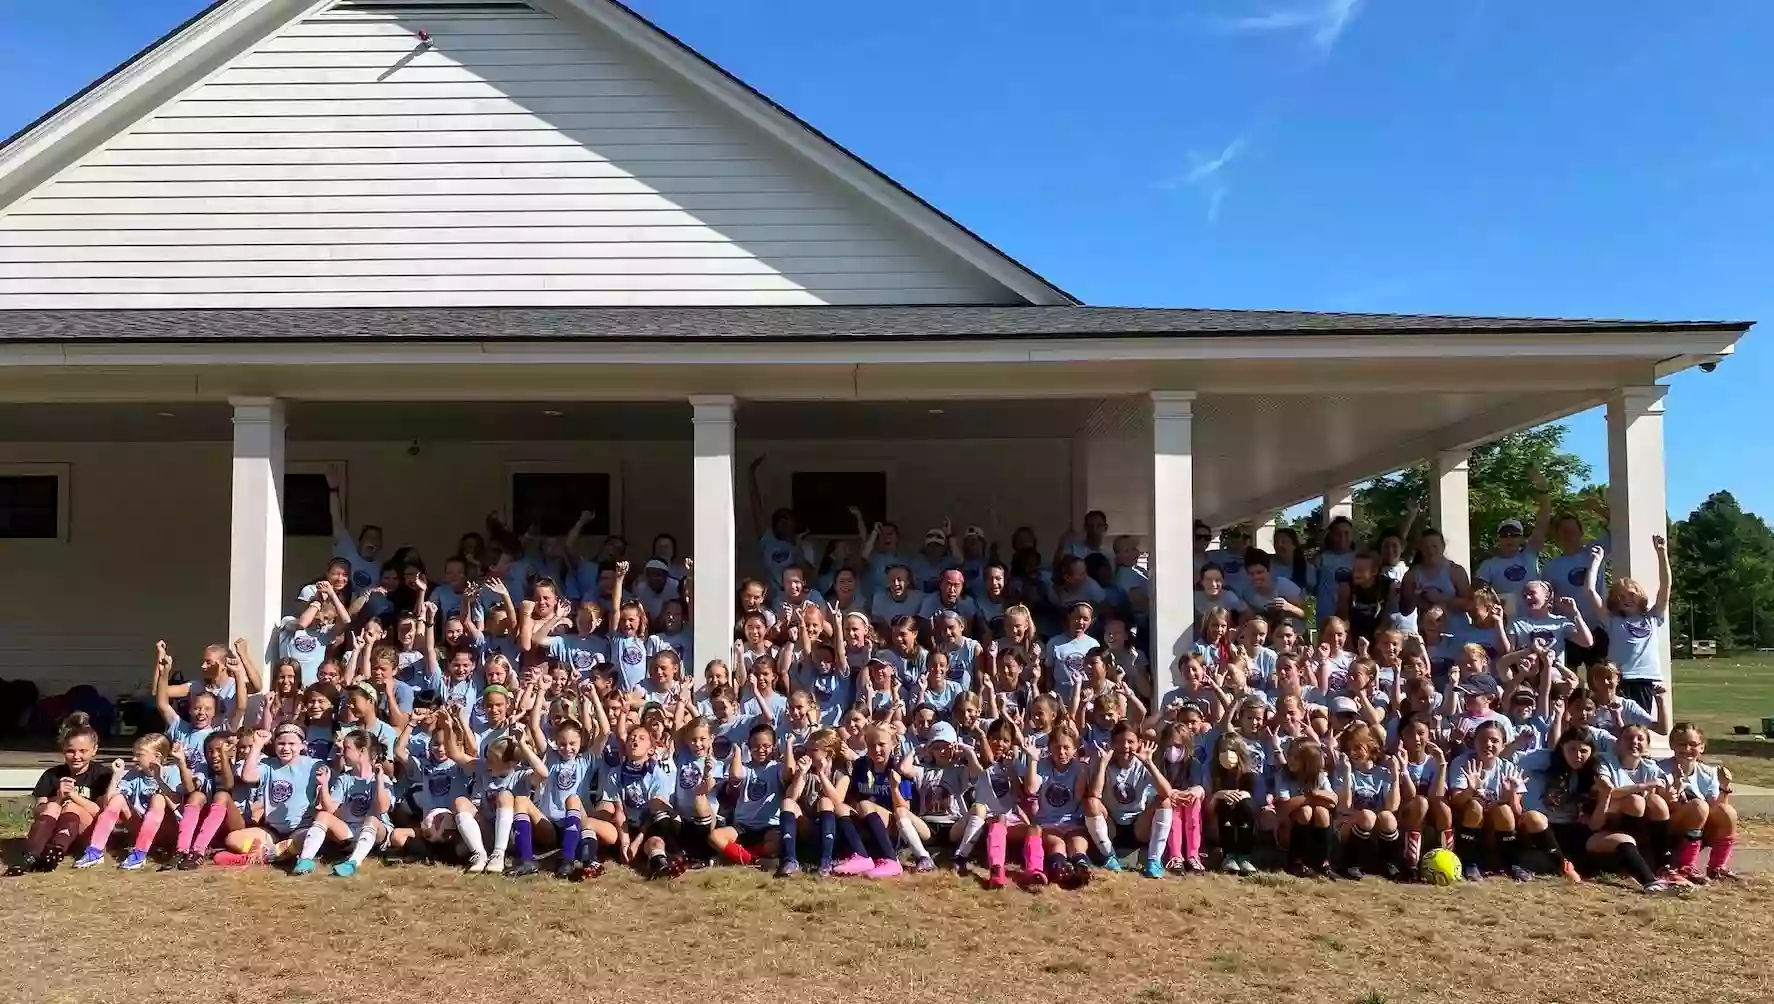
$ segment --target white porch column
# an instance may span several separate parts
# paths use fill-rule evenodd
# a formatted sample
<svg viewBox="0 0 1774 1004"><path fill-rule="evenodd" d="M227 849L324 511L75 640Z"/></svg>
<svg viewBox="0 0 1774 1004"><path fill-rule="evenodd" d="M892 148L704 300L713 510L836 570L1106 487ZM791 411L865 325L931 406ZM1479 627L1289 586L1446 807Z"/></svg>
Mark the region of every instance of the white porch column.
<svg viewBox="0 0 1774 1004"><path fill-rule="evenodd" d="M233 398L233 435L228 630L227 644L245 638L249 651L259 654L267 675L276 654L270 650L273 628L281 616L284 537L282 498L285 446L285 412L283 402L275 398Z"/></svg>
<svg viewBox="0 0 1774 1004"><path fill-rule="evenodd" d="M1470 573L1472 569L1469 494L1469 451L1452 450L1438 452L1430 461L1429 484L1431 508L1431 525L1444 537L1446 559L1459 564Z"/></svg>
<svg viewBox="0 0 1774 1004"><path fill-rule="evenodd" d="M1274 511L1251 517L1252 533L1252 546L1269 553L1273 553L1275 533L1279 522L1279 513Z"/></svg>
<svg viewBox="0 0 1774 1004"><path fill-rule="evenodd" d="M1353 485L1336 485L1326 490L1322 500L1322 526L1327 529L1331 522L1340 517L1353 520L1354 510Z"/></svg>
<svg viewBox="0 0 1774 1004"><path fill-rule="evenodd" d="M1193 570L1193 542L1192 428L1194 391L1157 391L1151 393L1153 416L1153 498L1150 573L1151 581L1151 655L1156 701L1175 687L1176 659L1191 647L1194 615Z"/></svg>
<svg viewBox="0 0 1774 1004"><path fill-rule="evenodd" d="M712 659L731 660L736 590L736 504L734 466L734 420L735 398L729 395L692 395L690 401L693 411L693 642L694 648L692 674L699 685L704 680L704 667Z"/></svg>
<svg viewBox="0 0 1774 1004"><path fill-rule="evenodd" d="M1633 577L1653 600L1661 586L1658 560L1651 537L1666 535L1668 526L1663 437L1665 386L1651 385L1621 388L1607 402L1609 449L1610 568L1614 577ZM1661 658L1666 685L1672 686L1670 632L1667 626L1660 633ZM1658 745L1667 741L1655 736ZM1673 691L1669 696L1673 711Z"/></svg>

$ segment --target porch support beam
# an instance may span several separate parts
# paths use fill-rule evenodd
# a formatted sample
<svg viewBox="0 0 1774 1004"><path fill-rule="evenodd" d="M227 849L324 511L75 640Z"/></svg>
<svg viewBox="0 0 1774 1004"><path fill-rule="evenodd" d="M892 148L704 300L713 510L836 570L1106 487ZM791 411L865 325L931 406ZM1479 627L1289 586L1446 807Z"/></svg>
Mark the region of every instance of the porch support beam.
<svg viewBox="0 0 1774 1004"><path fill-rule="evenodd" d="M274 398L244 397L231 399L233 434L229 577L228 644L243 638L267 672L274 662L271 640L282 610L284 531L282 497L285 451L285 409L283 401Z"/></svg>
<svg viewBox="0 0 1774 1004"><path fill-rule="evenodd" d="M1443 450L1429 459L1429 481L1432 525L1444 538L1446 559L1471 572L1471 549L1469 487L1469 450Z"/></svg>
<svg viewBox="0 0 1774 1004"><path fill-rule="evenodd" d="M735 427L735 398L730 395L691 395L692 408L693 468L693 647L691 671L699 685L705 678L705 665L712 659L729 659L732 647L734 601L737 588L737 543L734 459Z"/></svg>
<svg viewBox="0 0 1774 1004"><path fill-rule="evenodd" d="M1609 458L1610 560L1614 578L1633 578L1653 601L1661 585L1660 564L1651 538L1666 535L1668 524L1663 435L1664 404L1667 389L1659 384L1619 388L1608 399L1606 416ZM1667 622L1658 632L1659 663L1664 684L1673 688L1671 665L1671 636ZM1654 736L1654 749L1665 748L1668 740ZM1673 690L1668 696L1673 711Z"/></svg>
<svg viewBox="0 0 1774 1004"><path fill-rule="evenodd" d="M1196 395L1191 391L1151 391L1153 443L1153 480L1152 537L1150 567L1151 590L1151 659L1155 692L1153 700L1162 700L1176 685L1175 671L1179 657L1191 647L1194 616L1193 568L1193 407Z"/></svg>

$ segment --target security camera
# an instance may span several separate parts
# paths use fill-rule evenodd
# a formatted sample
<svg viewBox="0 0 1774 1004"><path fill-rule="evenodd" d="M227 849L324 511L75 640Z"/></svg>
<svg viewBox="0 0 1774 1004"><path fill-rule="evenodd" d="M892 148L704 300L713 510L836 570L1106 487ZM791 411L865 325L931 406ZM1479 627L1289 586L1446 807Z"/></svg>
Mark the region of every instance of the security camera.
<svg viewBox="0 0 1774 1004"><path fill-rule="evenodd" d="M1700 368L1702 372L1709 373L1715 372L1719 364L1717 360L1713 359L1709 359L1700 363Z"/></svg>

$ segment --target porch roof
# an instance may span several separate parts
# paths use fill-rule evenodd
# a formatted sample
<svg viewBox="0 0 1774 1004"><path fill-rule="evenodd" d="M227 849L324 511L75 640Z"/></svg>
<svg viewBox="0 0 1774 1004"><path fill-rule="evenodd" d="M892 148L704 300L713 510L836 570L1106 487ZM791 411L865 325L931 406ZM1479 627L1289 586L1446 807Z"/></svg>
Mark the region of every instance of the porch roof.
<svg viewBox="0 0 1774 1004"><path fill-rule="evenodd" d="M0 311L0 343L278 342L433 341L781 342L1164 337L1361 335L1544 334L1612 332L1746 332L1753 322L1448 316L1056 305L1011 306L802 306L756 307L410 308L84 309Z"/></svg>

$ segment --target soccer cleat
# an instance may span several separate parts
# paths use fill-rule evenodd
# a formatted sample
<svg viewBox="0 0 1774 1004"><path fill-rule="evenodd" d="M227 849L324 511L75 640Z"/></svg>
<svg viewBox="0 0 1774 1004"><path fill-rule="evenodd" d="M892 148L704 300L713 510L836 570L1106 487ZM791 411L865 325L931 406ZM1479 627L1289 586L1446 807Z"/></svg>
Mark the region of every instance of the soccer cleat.
<svg viewBox="0 0 1774 1004"><path fill-rule="evenodd" d="M1363 870L1356 864L1351 863L1347 865L1338 873L1340 877L1353 881L1361 881L1365 876Z"/></svg>
<svg viewBox="0 0 1774 1004"><path fill-rule="evenodd" d="M505 872L505 861L503 853L496 852L487 858L485 869L485 873L497 875Z"/></svg>
<svg viewBox="0 0 1774 1004"><path fill-rule="evenodd" d="M1184 862L1183 867L1187 872L1201 874L1207 872L1207 868L1199 855L1195 855L1187 858Z"/></svg>
<svg viewBox="0 0 1774 1004"><path fill-rule="evenodd" d="M1286 873L1296 878L1304 879L1310 876L1310 871L1302 861L1294 860L1287 863L1285 867ZM1234 861L1230 870L1234 874L1240 873Z"/></svg>
<svg viewBox="0 0 1774 1004"><path fill-rule="evenodd" d="M1145 861L1144 874L1147 878L1156 879L1161 879L1165 877L1165 870L1161 862L1157 858L1152 858Z"/></svg>
<svg viewBox="0 0 1774 1004"><path fill-rule="evenodd" d="M534 859L526 859L516 862L506 873L508 877L517 878L535 874L540 870Z"/></svg>
<svg viewBox="0 0 1774 1004"><path fill-rule="evenodd" d="M1385 879L1395 882L1401 880L1404 876L1404 872L1398 863L1392 860L1388 860L1382 863L1382 874Z"/></svg>
<svg viewBox="0 0 1774 1004"><path fill-rule="evenodd" d="M987 888L995 890L1005 888L1009 883L1006 873L1003 868L993 868L987 880Z"/></svg>
<svg viewBox="0 0 1774 1004"><path fill-rule="evenodd" d="M1697 868L1687 872L1686 871L1685 876L1690 884L1696 886L1704 886L1708 884L1709 880L1708 876L1702 871Z"/></svg>
<svg viewBox="0 0 1774 1004"><path fill-rule="evenodd" d="M1317 867L1316 871L1318 876L1328 880L1335 880L1338 876L1336 872L1328 861L1321 861Z"/></svg>
<svg viewBox="0 0 1774 1004"><path fill-rule="evenodd" d="M1664 869L1658 873L1658 878L1672 886L1679 887L1690 887L1692 884L1685 874L1672 867Z"/></svg>
<svg viewBox="0 0 1774 1004"><path fill-rule="evenodd" d="M1479 882L1483 881L1483 876L1481 871L1476 864L1468 864L1464 866L1462 873L1463 879L1468 882Z"/></svg>
<svg viewBox="0 0 1774 1004"><path fill-rule="evenodd" d="M595 860L583 862L578 873L579 880L595 879L602 876L604 869L602 862Z"/></svg>
<svg viewBox="0 0 1774 1004"><path fill-rule="evenodd" d="M884 858L875 862L870 871L866 873L866 877L872 879L882 879L895 878L904 874L904 870L897 858Z"/></svg>
<svg viewBox="0 0 1774 1004"><path fill-rule="evenodd" d="M558 878L570 880L575 877L576 870L575 863L570 858L562 857L558 860L553 874Z"/></svg>
<svg viewBox="0 0 1774 1004"><path fill-rule="evenodd" d="M1642 887L1642 891L1647 894L1659 894L1674 891L1675 887L1664 881L1660 880L1656 880Z"/></svg>
<svg viewBox="0 0 1774 1004"><path fill-rule="evenodd" d="M1531 882L1534 878L1533 874L1524 867L1518 864L1509 866L1508 872L1511 878L1515 881L1523 883Z"/></svg>
<svg viewBox="0 0 1774 1004"><path fill-rule="evenodd" d="M256 853L244 853L224 850L216 853L213 859L217 866L228 868L245 868L256 864L263 863L262 857Z"/></svg>
<svg viewBox="0 0 1774 1004"><path fill-rule="evenodd" d="M43 872L52 872L58 867L66 855L67 849L53 844L46 848L38 860L37 870Z"/></svg>
<svg viewBox="0 0 1774 1004"><path fill-rule="evenodd" d="M1163 863L1163 867L1167 870L1173 873L1181 873L1188 869L1187 861L1180 857L1174 857L1167 860Z"/></svg>
<svg viewBox="0 0 1774 1004"><path fill-rule="evenodd" d="M1072 889L1080 889L1088 885L1093 877L1094 869L1082 859L1073 862Z"/></svg>
<svg viewBox="0 0 1774 1004"><path fill-rule="evenodd" d="M936 867L934 860L930 856L926 856L919 859L916 863L915 868L915 872L919 874L925 874L934 871Z"/></svg>
<svg viewBox="0 0 1774 1004"><path fill-rule="evenodd" d="M821 864L818 868L815 876L822 879L833 877L834 873L834 867L830 862Z"/></svg>
<svg viewBox="0 0 1774 1004"><path fill-rule="evenodd" d="M205 859L204 855L193 851L185 853L177 862L177 869L185 871L198 870L204 863Z"/></svg>
<svg viewBox="0 0 1774 1004"><path fill-rule="evenodd" d="M292 867L291 872L292 875L307 875L313 873L316 867L315 862L312 858L301 858L296 861Z"/></svg>
<svg viewBox="0 0 1774 1004"><path fill-rule="evenodd" d="M88 847L74 864L75 869L85 869L100 864L104 857L102 851L95 847Z"/></svg>
<svg viewBox="0 0 1774 1004"><path fill-rule="evenodd" d="M801 870L799 863L792 859L784 859L779 865L775 871L775 878L788 878L798 874Z"/></svg>
<svg viewBox="0 0 1774 1004"><path fill-rule="evenodd" d="M132 871L139 870L147 864L147 852L140 850L132 849L123 861L119 863L119 869Z"/></svg>
<svg viewBox="0 0 1774 1004"><path fill-rule="evenodd" d="M952 865L954 871L957 877L966 878L970 876L971 872L971 865L968 857L961 855L957 855L954 859Z"/></svg>
<svg viewBox="0 0 1774 1004"><path fill-rule="evenodd" d="M1582 884L1584 880L1574 864L1568 858L1561 861L1561 872L1564 878L1571 884Z"/></svg>
<svg viewBox="0 0 1774 1004"><path fill-rule="evenodd" d="M1037 892L1049 885L1051 880L1045 872L1039 870L1032 872L1024 872L1022 880L1022 888L1031 892Z"/></svg>
<svg viewBox="0 0 1774 1004"><path fill-rule="evenodd" d="M1220 866L1220 870L1224 873L1232 875L1237 875L1241 873L1238 860L1235 855L1227 854L1223 856ZM1289 869L1291 874L1293 870L1292 865L1299 864L1299 862L1292 862Z"/></svg>
<svg viewBox="0 0 1774 1004"><path fill-rule="evenodd" d="M852 855L839 862L832 870L832 874L842 877L866 876L875 868L874 860L861 855Z"/></svg>
<svg viewBox="0 0 1774 1004"><path fill-rule="evenodd" d="M1109 855L1105 859L1103 867L1106 871L1113 873L1118 873L1123 871L1123 866L1117 857L1113 855Z"/></svg>
<svg viewBox="0 0 1774 1004"><path fill-rule="evenodd" d="M1706 876L1709 880L1716 881L1740 881L1740 876L1726 866L1725 868L1709 868L1706 872Z"/></svg>
<svg viewBox="0 0 1774 1004"><path fill-rule="evenodd" d="M487 869L488 863L488 859L485 854L475 853L470 858L466 870L470 874L479 874L484 873Z"/></svg>
<svg viewBox="0 0 1774 1004"><path fill-rule="evenodd" d="M331 874L335 877L344 878L348 878L353 876L357 873L358 869L357 865L348 860L334 865L331 870Z"/></svg>

